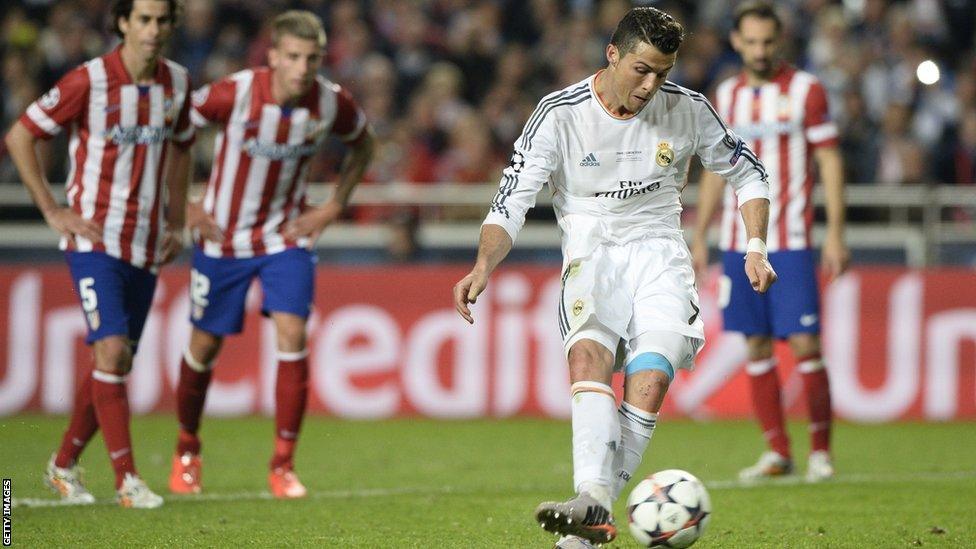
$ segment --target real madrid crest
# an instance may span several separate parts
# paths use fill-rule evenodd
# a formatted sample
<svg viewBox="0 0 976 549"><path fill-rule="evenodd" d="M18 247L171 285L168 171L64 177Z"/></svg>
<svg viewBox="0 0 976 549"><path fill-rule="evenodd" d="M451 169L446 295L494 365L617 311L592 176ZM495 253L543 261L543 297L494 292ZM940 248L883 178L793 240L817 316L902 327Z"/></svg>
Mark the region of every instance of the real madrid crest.
<svg viewBox="0 0 976 549"><path fill-rule="evenodd" d="M674 152L669 143L661 141L658 145L658 149L656 155L655 154L657 164L662 167L667 167L671 165L674 160Z"/></svg>
<svg viewBox="0 0 976 549"><path fill-rule="evenodd" d="M577 299L574 304L572 311L574 316L579 316L582 312L584 308L584 304L582 299Z"/></svg>

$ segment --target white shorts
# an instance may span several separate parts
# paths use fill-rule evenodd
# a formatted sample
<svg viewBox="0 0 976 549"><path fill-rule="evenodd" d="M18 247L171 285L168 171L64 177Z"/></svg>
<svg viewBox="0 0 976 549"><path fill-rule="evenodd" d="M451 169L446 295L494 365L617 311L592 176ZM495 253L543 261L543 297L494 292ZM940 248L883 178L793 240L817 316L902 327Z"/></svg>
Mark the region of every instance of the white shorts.
<svg viewBox="0 0 976 549"><path fill-rule="evenodd" d="M559 325L566 355L573 344L582 339L591 339L603 345L615 355L615 370L619 370L640 354L653 351L664 355L675 369L693 367L693 359L704 343L704 326L699 314L699 299L695 284L695 276L687 246L680 235L652 237L622 245L600 245L588 257L570 260L563 270L563 286L559 307Z"/></svg>

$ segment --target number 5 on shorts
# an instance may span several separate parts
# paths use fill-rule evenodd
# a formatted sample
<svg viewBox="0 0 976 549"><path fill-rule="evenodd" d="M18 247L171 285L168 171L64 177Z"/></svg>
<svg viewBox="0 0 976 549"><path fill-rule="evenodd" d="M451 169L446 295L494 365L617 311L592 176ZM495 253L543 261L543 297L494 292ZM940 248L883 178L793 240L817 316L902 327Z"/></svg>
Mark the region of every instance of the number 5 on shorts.
<svg viewBox="0 0 976 549"><path fill-rule="evenodd" d="M93 277L86 277L79 280L78 285L82 308L85 313L91 330L97 330L100 324L100 318L97 310L98 304L97 295L94 288L95 281Z"/></svg>

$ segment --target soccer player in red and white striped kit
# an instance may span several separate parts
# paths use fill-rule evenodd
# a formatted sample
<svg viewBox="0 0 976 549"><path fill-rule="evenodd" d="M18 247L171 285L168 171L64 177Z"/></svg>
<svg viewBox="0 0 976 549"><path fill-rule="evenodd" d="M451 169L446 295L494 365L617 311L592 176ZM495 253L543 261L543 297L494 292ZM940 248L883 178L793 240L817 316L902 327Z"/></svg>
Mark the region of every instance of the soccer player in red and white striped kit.
<svg viewBox="0 0 976 549"><path fill-rule="evenodd" d="M770 190L769 229L767 238L768 256L781 281L764 296L751 291L749 281L739 276L746 247L745 230L737 219L737 203L731 189L726 189L720 243L725 274L720 295L725 330L743 333L747 341L750 393L768 448L755 464L739 472L742 479L751 480L792 473L794 468L784 418L772 338L788 340L801 375L809 412L811 445L806 474L809 481L827 480L835 474L829 448L832 417L828 373L821 355L819 293L812 245L813 207L811 197L814 181L813 161L817 166L826 196L827 232L821 251L821 264L828 279L839 275L845 270L850 256L843 237L845 221L842 160L838 148L838 130L829 116L826 91L814 75L792 67L778 58L782 23L771 3L749 2L737 7L731 41L743 60L744 71L718 85L715 104L720 114L760 158L768 171ZM723 180L710 172L702 177L697 229L692 251L697 271L701 272L708 264L707 227L721 197Z"/></svg>
<svg viewBox="0 0 976 549"><path fill-rule="evenodd" d="M154 294L157 267L171 260L182 250L186 191L194 130L189 120L190 86L186 69L160 56L162 48L172 32L177 14L177 0L117 0L112 6L113 29L122 39L121 46L70 71L48 92L32 104L6 135L6 143L23 181L48 224L62 235L61 241L88 326L87 343L93 347L94 370L85 376L76 393L70 422L59 449L48 464L45 480L66 502L91 504L95 500L81 482L77 460L88 442L100 427L115 471L118 502L124 507L153 508L163 504L162 498L150 490L136 472L129 429L129 407L125 383ZM66 186L68 206L58 205L42 170L35 147L38 140L47 139L70 127L70 170Z"/></svg>
<svg viewBox="0 0 976 549"><path fill-rule="evenodd" d="M268 54L269 66L242 70L195 92L190 116L197 126L218 126L213 167L202 203L191 203L188 224L197 233L190 292L192 333L181 367L177 396L179 434L170 477L170 490L176 493L201 492L201 445L198 430L214 361L225 337L242 331L247 290L254 278L259 278L263 292L262 312L274 321L278 343L274 451L270 464L269 487L274 498L304 497L307 491L294 473L293 456L307 400L308 366L305 325L313 304L315 254L310 249L322 231L338 218L369 163L373 148L372 133L360 108L344 89L317 74L323 59L326 37L320 20L310 12L294 10L279 15L271 22L272 44ZM316 207L306 204L306 180L310 158L319 151L330 135L338 138L349 146L332 199Z"/></svg>

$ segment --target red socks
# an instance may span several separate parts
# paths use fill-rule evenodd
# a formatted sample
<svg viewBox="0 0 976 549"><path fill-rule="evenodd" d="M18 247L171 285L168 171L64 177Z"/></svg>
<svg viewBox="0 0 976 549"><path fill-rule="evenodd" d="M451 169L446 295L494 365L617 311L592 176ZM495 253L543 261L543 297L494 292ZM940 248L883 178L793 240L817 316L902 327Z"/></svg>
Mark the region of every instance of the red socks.
<svg viewBox="0 0 976 549"><path fill-rule="evenodd" d="M197 434L208 388L212 377L212 371L205 365L197 363L187 352L181 362L179 381L176 392L177 400L177 413L180 429L176 452L179 456L186 453L199 454L201 445ZM193 361L192 368L188 361Z"/></svg>
<svg viewBox="0 0 976 549"><path fill-rule="evenodd" d="M828 376L820 355L816 354L798 359L798 369L802 376L803 386L807 402L810 422L809 427L811 438L811 451L829 451L832 416L832 410Z"/></svg>
<svg viewBox="0 0 976 549"><path fill-rule="evenodd" d="M776 358L771 358L747 363L746 369L749 379L753 406L763 431L763 435L771 449L785 457L790 458L789 438L786 432L781 401L780 384L776 369Z"/></svg>
<svg viewBox="0 0 976 549"><path fill-rule="evenodd" d="M124 376L119 376L96 370L92 376L92 397L95 413L105 441L116 477L116 488L120 487L126 474L136 474L129 430L129 406Z"/></svg>
<svg viewBox="0 0 976 549"><path fill-rule="evenodd" d="M271 469L292 467L294 451L306 407L308 388L308 367L307 350L296 352L279 352L279 358L275 393L276 399L275 424L275 452L270 464Z"/></svg>
<svg viewBox="0 0 976 549"><path fill-rule="evenodd" d="M69 425L63 436L62 442L55 459L55 466L63 468L68 468L75 464L79 456L98 429L98 424L92 399L92 372L88 371L83 377L75 395L72 413Z"/></svg>

